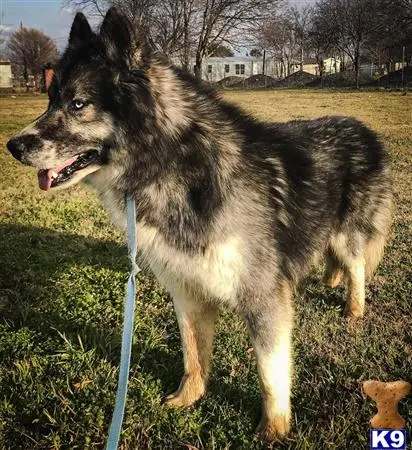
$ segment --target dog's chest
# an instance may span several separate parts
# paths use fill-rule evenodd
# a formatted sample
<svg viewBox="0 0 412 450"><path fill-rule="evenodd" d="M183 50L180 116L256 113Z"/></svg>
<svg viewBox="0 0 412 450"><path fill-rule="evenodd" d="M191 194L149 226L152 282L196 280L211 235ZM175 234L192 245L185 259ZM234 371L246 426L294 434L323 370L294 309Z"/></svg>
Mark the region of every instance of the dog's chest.
<svg viewBox="0 0 412 450"><path fill-rule="evenodd" d="M204 252L196 254L189 254L175 248L168 244L160 232L154 227L148 226L138 221L137 228L137 238L139 251L161 283L170 291L175 291L176 285L187 288L192 292L198 292L205 296L224 301L232 306L236 306L236 300L243 269L243 256L241 239L234 235L211 243ZM108 194L102 198L104 205L111 215L116 225L125 232L127 228L126 216L117 199Z"/></svg>
<svg viewBox="0 0 412 450"><path fill-rule="evenodd" d="M177 284L188 287L193 291L200 290L203 295L224 301L234 305L239 287L242 270L242 260L240 248L240 241L237 237L233 236L224 241L210 244L206 250L202 253L192 255L172 247L166 242L161 234L154 228L138 224L139 236L139 245L144 257L148 262L158 279L169 289Z"/></svg>

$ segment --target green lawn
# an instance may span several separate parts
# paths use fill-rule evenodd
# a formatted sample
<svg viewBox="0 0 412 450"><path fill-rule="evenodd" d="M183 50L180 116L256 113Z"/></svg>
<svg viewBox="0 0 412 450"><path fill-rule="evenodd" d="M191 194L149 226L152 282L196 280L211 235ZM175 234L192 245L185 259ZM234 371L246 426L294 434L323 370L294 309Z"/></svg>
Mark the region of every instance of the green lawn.
<svg viewBox="0 0 412 450"><path fill-rule="evenodd" d="M4 151L0 151L0 449L95 449L104 447L113 408L119 363L123 297L128 265L124 242L91 191L82 186L48 195L38 189L36 171L19 165ZM343 288L332 290L323 286L320 280L321 270L314 270L305 281L296 298L296 327L294 337L295 368L293 394L293 431L288 440L274 448L296 449L323 448L360 450L369 448L369 420L375 412L374 404L363 396L360 388L362 381L371 378L387 381L399 379L412 380L412 97L390 92L285 91L231 92L223 94L265 120L285 120L332 114L348 114L356 116L378 131L390 151L393 168L396 215L391 239L382 264L367 291L367 314L358 324L348 323L343 316ZM168 410L161 403L162 396L177 387L183 369L179 333L170 298L149 274L139 276L134 344L129 393L122 437L123 449L255 449L266 448L267 444L253 439L253 431L258 419L260 406L258 381L249 341L242 322L228 311L222 313L217 329L211 381L207 396L188 410ZM0 140L3 148L7 139L38 115L47 104L45 96L0 98ZM400 409L410 430L412 423L412 395L401 402Z"/></svg>

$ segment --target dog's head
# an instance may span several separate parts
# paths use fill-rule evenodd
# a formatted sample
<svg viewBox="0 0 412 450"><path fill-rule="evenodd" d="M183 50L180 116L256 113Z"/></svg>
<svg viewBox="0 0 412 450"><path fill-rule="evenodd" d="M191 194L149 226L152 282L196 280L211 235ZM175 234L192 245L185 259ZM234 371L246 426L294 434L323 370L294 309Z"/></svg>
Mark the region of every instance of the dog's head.
<svg viewBox="0 0 412 450"><path fill-rule="evenodd" d="M126 145L124 141L125 132L119 124L128 122L143 134L144 123L148 120L149 103L152 101L144 69L144 55L126 18L112 7L108 12L101 26L99 33L94 33L84 15L80 13L76 15L70 33L69 44L56 69L53 81L49 90L49 103L47 111L8 142L7 147L14 157L25 164L40 169L38 175L40 188L44 190L60 187L67 187L108 165L116 163L116 158L120 158L122 147ZM129 108L131 91L140 99Z"/></svg>

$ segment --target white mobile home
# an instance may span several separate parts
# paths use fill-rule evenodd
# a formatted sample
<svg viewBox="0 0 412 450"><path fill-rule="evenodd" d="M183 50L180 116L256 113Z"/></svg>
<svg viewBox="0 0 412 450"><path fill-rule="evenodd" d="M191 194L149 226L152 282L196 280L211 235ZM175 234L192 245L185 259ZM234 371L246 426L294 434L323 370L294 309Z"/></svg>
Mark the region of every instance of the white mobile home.
<svg viewBox="0 0 412 450"><path fill-rule="evenodd" d="M11 65L9 61L0 61L0 89L12 89L13 86L12 79Z"/></svg>
<svg viewBox="0 0 412 450"><path fill-rule="evenodd" d="M253 75L263 74L263 58L248 57L242 56L235 56L233 57L213 57L205 58L202 65L202 79L212 82L217 82L228 77L234 76L246 79ZM265 64L265 74L275 78L279 78L281 73L280 64L279 62L272 59L266 59ZM194 74L195 61L192 57L190 64L190 71ZM180 65L178 60L173 61L176 65Z"/></svg>
<svg viewBox="0 0 412 450"><path fill-rule="evenodd" d="M226 77L235 76L243 78L247 78L262 72L262 63L261 59L249 57L210 57L205 59L202 68L202 78L212 82L216 82Z"/></svg>
<svg viewBox="0 0 412 450"><path fill-rule="evenodd" d="M275 79L284 78L287 74L286 68L282 66L281 62L273 58L266 58L265 63L265 69L263 66L263 57L233 56L235 57L214 57L204 58L202 65L202 79L212 82L217 82L228 77L234 76L246 79L254 75L264 74ZM340 71L340 60L336 58L329 58L324 60L325 74L334 73ZM303 63L303 70L314 75L319 75L318 65L313 61L308 61ZM289 71L290 74L300 70L300 64L291 64ZM193 57L190 62L190 71L194 74L195 60ZM180 67L179 59L174 59L173 63Z"/></svg>

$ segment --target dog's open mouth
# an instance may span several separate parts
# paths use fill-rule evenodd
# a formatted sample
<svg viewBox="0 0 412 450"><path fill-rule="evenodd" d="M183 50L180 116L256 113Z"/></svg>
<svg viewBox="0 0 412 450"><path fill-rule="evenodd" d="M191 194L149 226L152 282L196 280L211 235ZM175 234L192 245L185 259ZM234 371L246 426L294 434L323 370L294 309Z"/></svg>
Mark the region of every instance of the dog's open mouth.
<svg viewBox="0 0 412 450"><path fill-rule="evenodd" d="M98 162L99 154L97 150L91 150L77 155L58 166L47 169L41 169L38 173L39 188L46 191L70 180L75 173L76 172L84 169L94 163Z"/></svg>

